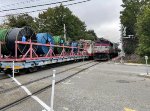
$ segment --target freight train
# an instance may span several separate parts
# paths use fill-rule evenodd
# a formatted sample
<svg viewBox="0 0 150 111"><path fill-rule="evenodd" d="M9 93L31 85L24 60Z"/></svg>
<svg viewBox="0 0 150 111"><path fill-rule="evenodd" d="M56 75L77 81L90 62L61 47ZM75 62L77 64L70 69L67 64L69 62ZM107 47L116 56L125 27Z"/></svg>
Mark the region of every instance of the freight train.
<svg viewBox="0 0 150 111"><path fill-rule="evenodd" d="M28 70L30 72L34 71L44 66L49 64L62 62L76 60L86 59L89 57L87 52L85 49L85 44L82 44L82 48L77 44L79 43L75 41L71 41L67 44L62 37L58 36L52 36L51 34L47 33L39 33L35 34L33 30L29 27L25 27L21 28L3 29L0 29L0 69L6 72L11 71L12 71L12 66L13 60L15 63L14 68L16 72Z"/></svg>
<svg viewBox="0 0 150 111"><path fill-rule="evenodd" d="M8 72L12 71L13 68L15 69L15 72L26 71L26 70L30 72L35 71L46 65L68 61L79 60L93 58L93 56L95 60L107 60L112 58L118 55L118 46L107 40L103 39L99 39L96 41L86 40L72 41L68 42L64 41L63 37L59 36L52 36L51 34L47 33L39 33L35 34L33 30L29 27L24 27L22 28L1 29L0 30L0 70L3 70L4 72ZM15 62L14 68L12 65L13 62Z"/></svg>
<svg viewBox="0 0 150 111"><path fill-rule="evenodd" d="M93 56L94 60L108 60L118 56L119 49L118 48L118 44L117 43L113 43L108 40L107 40L103 38L100 38L96 40L94 44L94 52Z"/></svg>

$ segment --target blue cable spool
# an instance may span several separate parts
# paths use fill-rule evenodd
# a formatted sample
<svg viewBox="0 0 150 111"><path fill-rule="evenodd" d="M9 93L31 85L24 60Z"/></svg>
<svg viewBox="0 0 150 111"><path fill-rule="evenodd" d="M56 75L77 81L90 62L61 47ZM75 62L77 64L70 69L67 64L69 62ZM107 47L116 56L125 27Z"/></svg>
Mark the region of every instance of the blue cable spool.
<svg viewBox="0 0 150 111"><path fill-rule="evenodd" d="M78 49L77 46L78 48L78 42L74 41L72 42L71 43L71 47L75 47L77 48L73 48L73 52L76 53L77 53Z"/></svg>
<svg viewBox="0 0 150 111"><path fill-rule="evenodd" d="M50 34L46 33L39 33L36 35L37 41L37 43L46 44L50 43L49 44L51 43L53 46L54 44L54 40L52 36ZM37 54L47 54L49 50L49 47L45 46L38 46L37 50ZM53 47L52 46L52 48L53 48Z"/></svg>

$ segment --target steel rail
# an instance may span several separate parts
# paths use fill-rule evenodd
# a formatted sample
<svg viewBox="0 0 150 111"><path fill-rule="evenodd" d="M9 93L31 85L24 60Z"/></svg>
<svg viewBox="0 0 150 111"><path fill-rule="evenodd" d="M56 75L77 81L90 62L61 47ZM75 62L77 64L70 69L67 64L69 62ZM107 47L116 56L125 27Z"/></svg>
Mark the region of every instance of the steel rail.
<svg viewBox="0 0 150 111"><path fill-rule="evenodd" d="M28 99L32 97L30 96L35 95L36 95L48 89L53 85L51 84L49 85L48 85L44 87L39 90L32 93L32 95L29 95L26 96L19 99L14 102L4 106L0 107L0 111L4 111L14 106L15 106ZM84 71L90 68L99 64L99 62L98 62L94 64L89 66L90 67L87 67L79 71L64 78L60 80L56 81L56 84L62 83L61 82L66 80Z"/></svg>
<svg viewBox="0 0 150 111"><path fill-rule="evenodd" d="M4 90L0 91L0 94L6 93L13 90L20 88L21 86L25 86L39 81L46 79L53 76L52 75L52 74L48 76L45 76L41 78L34 80L24 83L21 85L12 87ZM87 62L89 63L82 64L78 66L73 67L63 71L56 73L56 75L58 75L62 73L66 72L78 67L84 66L84 65L92 63L93 62Z"/></svg>

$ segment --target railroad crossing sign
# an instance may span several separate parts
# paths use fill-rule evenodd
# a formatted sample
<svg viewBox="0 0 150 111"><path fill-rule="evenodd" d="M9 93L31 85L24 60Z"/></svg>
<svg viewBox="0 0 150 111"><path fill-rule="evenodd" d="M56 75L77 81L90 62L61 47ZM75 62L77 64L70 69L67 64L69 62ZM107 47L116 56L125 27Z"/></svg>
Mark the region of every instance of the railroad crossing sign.
<svg viewBox="0 0 150 111"><path fill-rule="evenodd" d="M125 37L126 35L126 31L127 27L125 27L122 25L121 27L123 36Z"/></svg>
<svg viewBox="0 0 150 111"><path fill-rule="evenodd" d="M123 27L123 36L126 36L126 27Z"/></svg>

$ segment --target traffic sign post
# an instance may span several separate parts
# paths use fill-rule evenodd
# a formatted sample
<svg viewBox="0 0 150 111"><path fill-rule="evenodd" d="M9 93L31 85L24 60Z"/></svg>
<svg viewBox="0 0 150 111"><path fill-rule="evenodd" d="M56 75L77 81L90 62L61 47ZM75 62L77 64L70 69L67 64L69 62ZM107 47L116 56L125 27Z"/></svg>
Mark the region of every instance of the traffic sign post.
<svg viewBox="0 0 150 111"><path fill-rule="evenodd" d="M147 76L149 74L148 67L148 56L145 56L146 66L146 70Z"/></svg>

